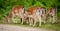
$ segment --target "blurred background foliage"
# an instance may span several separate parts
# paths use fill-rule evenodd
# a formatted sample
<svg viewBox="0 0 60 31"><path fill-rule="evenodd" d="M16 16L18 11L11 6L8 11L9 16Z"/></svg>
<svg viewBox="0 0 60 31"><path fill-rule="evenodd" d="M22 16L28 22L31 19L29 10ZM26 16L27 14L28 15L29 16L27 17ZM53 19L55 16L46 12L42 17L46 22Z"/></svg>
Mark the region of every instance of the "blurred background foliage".
<svg viewBox="0 0 60 31"><path fill-rule="evenodd" d="M43 6L47 8L48 9L52 6L56 6L58 10L57 9L58 13L57 11L59 19L60 17L60 0L0 0L0 20L1 20L5 18L7 17L5 16L8 16L13 6L17 5L21 5L25 7L26 8L30 7L31 6L38 6L42 7Z"/></svg>

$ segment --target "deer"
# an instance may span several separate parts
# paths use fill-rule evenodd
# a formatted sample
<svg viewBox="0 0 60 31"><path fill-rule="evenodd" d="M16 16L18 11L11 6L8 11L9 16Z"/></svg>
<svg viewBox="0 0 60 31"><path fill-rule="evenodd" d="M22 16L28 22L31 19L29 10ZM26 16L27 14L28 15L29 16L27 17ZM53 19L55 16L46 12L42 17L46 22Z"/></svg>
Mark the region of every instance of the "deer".
<svg viewBox="0 0 60 31"><path fill-rule="evenodd" d="M19 16L21 19L21 24L23 24L24 16L24 11L25 13L24 6L18 6L20 5L16 6L13 6L12 10L11 10L10 14L7 18L7 22L9 23L14 16Z"/></svg>
<svg viewBox="0 0 60 31"><path fill-rule="evenodd" d="M46 16L50 18L50 22L52 22L52 24L56 22L57 18L57 8L55 7L51 7L48 11L46 15L48 15Z"/></svg>
<svg viewBox="0 0 60 31"><path fill-rule="evenodd" d="M47 19L46 14L46 8L44 7L42 7L41 6L40 11L42 11L41 16L40 14L41 18L43 18L44 24L46 23L46 17ZM41 20L42 20L43 19L41 19Z"/></svg>
<svg viewBox="0 0 60 31"><path fill-rule="evenodd" d="M33 7L28 8L26 12L25 11L25 16L29 18L30 25L32 25L32 23L34 27L35 26L38 18L39 22L39 26L41 26L42 17L43 13L45 16L46 11L44 7L33 6ZM33 18L33 22L32 20ZM34 23L35 24L33 24L33 23Z"/></svg>

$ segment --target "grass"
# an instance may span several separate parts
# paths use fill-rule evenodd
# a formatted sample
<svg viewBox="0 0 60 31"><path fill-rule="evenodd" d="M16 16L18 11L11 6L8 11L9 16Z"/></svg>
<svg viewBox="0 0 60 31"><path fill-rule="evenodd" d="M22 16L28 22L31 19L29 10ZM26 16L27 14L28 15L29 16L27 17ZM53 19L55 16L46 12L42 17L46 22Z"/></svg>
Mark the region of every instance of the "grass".
<svg viewBox="0 0 60 31"><path fill-rule="evenodd" d="M41 24L43 25L39 27L38 24L38 22L35 27L31 26L30 26L24 22L23 26L22 24L21 26L20 21L21 20L17 19L18 21L17 25L16 23L14 24L8 24L11 25L15 25L20 26L31 27L36 28L34 27L38 28L49 29L53 29L57 31L60 31L60 21L57 23L53 24L49 23L45 24ZM0 21L0 24L6 24L4 22Z"/></svg>
<svg viewBox="0 0 60 31"><path fill-rule="evenodd" d="M19 24L10 24L8 25L13 25L17 26L15 25L20 26L29 27L38 28L49 29L53 29L59 31L60 31L60 24L59 23L57 24L42 24L42 26L40 28L38 25L34 27L32 26L30 26L25 23L23 25ZM4 24L5 23L0 23L0 24Z"/></svg>
<svg viewBox="0 0 60 31"><path fill-rule="evenodd" d="M54 29L54 30L60 30L60 25L59 24L57 25L56 24L46 24L46 25L42 25L41 28L46 28L46 29ZM58 25L59 25L59 26Z"/></svg>

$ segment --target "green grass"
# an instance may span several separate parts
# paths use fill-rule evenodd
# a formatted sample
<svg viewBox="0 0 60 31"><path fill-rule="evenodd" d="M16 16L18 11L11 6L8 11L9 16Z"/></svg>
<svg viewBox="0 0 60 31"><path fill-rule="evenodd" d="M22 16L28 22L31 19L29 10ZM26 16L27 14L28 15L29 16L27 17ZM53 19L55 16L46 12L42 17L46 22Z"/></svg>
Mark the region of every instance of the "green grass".
<svg viewBox="0 0 60 31"><path fill-rule="evenodd" d="M46 25L42 25L41 28L51 29L60 30L60 25L58 24L59 25L53 24L44 24Z"/></svg>
<svg viewBox="0 0 60 31"><path fill-rule="evenodd" d="M52 24L48 22L47 24L42 24L42 26L39 27L38 25L38 21L35 27L32 26L30 26L24 22L24 24L23 25L20 24L20 20L17 18L17 20L16 21L19 22L14 24L13 23L8 25L15 25L16 26L17 25L18 26L32 27L35 28L36 27L36 28L43 28L43 29L54 29L54 30L60 31L60 21L58 23ZM5 24L4 22L0 21L0 24ZM18 21L17 21L18 20Z"/></svg>
<svg viewBox="0 0 60 31"><path fill-rule="evenodd" d="M8 25L20 26L28 27L39 28L47 29L51 29L55 30L60 31L60 24L41 24L43 25L39 27L38 25L34 27L32 26L30 26L25 23L23 25L19 24L10 24ZM1 22L0 24L2 24ZM4 24L4 23L3 22L3 24Z"/></svg>

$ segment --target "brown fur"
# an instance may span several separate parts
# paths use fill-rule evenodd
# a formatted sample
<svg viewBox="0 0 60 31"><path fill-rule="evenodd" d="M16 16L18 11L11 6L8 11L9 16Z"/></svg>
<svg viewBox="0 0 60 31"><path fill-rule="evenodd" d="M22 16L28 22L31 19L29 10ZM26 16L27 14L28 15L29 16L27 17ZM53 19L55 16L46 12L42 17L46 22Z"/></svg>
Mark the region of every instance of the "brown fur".
<svg viewBox="0 0 60 31"><path fill-rule="evenodd" d="M22 10L21 9L25 8L22 6L14 6L12 9L10 14L7 18L7 20L11 20L11 18L15 16L16 12L18 14L22 13ZM19 15L18 15L18 16L22 17Z"/></svg>

